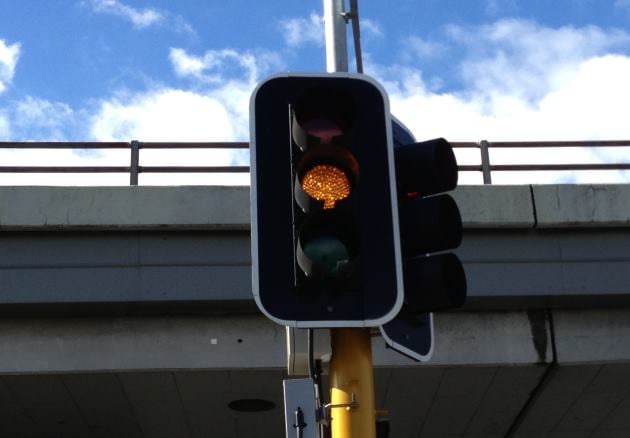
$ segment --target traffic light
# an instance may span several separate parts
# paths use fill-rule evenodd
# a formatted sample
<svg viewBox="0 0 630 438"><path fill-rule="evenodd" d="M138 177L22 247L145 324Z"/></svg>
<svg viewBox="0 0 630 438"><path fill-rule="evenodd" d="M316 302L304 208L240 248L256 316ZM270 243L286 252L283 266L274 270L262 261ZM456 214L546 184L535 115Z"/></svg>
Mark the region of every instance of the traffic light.
<svg viewBox="0 0 630 438"><path fill-rule="evenodd" d="M333 73L329 74L288 74L272 77L261 83L253 93L250 106L251 146L251 200L253 292L258 308L271 319L283 325L298 327L345 327L378 326L390 320L398 313L403 301L402 267L397 215L397 202L390 116L386 94L376 82L363 75Z"/></svg>
<svg viewBox="0 0 630 438"><path fill-rule="evenodd" d="M403 261L404 303L397 317L381 327L381 331L387 343L395 349L417 360L426 360L431 356L433 345L433 322L431 312L450 309L462 306L466 297L466 278L461 262L455 254L443 252L460 246L462 236L462 222L456 202L448 195L443 193L456 188L458 175L456 159L450 144L443 138L418 143L394 121L394 143L398 197L398 211Z"/></svg>
<svg viewBox="0 0 630 438"><path fill-rule="evenodd" d="M425 142L399 145L395 148L396 174L399 197L398 205L406 307L416 313L444 310L462 306L466 297L466 285L464 272L461 263L455 254L441 252L459 247L462 237L462 222L457 205L450 195L440 193L452 190L456 187L458 174L456 160L450 145L443 137Z"/></svg>

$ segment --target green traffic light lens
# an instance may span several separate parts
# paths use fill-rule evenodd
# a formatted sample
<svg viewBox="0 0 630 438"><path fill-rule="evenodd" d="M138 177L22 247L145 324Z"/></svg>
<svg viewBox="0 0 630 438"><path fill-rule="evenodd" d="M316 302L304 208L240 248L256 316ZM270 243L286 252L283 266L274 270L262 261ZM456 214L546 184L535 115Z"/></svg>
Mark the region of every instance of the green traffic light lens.
<svg viewBox="0 0 630 438"><path fill-rule="evenodd" d="M340 270L350 262L350 253L347 247L337 238L331 235L323 235L315 237L304 244L302 249L304 253L311 261L323 269L323 272L326 277L335 277Z"/></svg>

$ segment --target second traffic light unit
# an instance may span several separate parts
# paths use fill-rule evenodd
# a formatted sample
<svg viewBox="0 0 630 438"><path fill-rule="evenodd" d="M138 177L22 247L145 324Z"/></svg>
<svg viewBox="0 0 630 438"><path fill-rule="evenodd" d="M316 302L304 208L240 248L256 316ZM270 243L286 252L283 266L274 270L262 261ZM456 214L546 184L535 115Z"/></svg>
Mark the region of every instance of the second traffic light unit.
<svg viewBox="0 0 630 438"><path fill-rule="evenodd" d="M398 197L398 213L400 228L405 298L401 311L393 320L381 327L381 332L388 345L400 352L416 360L425 361L431 357L433 348L432 312L451 309L462 306L466 297L466 277L461 263L455 254L443 252L459 247L462 237L462 223L458 207L453 199L443 192L452 191L457 185L458 173L456 160L451 145L442 138L419 143L396 122L394 126L394 143Z"/></svg>
<svg viewBox="0 0 630 438"><path fill-rule="evenodd" d="M283 325L299 327L332 327L377 326L388 322L398 314L403 302L402 265L397 213L397 201L390 117L386 94L377 83L366 77L346 74L302 75L286 75L267 79L256 89L251 100L252 224L252 256L254 296L259 307L269 318Z"/></svg>

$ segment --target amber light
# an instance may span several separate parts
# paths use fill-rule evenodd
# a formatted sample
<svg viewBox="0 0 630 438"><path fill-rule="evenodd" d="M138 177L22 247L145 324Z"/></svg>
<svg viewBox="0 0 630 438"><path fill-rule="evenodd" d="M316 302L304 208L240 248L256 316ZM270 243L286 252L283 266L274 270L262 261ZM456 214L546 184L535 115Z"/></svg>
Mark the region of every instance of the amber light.
<svg viewBox="0 0 630 438"><path fill-rule="evenodd" d="M305 173L301 183L302 188L308 195L317 200L324 202L324 209L331 209L335 207L335 203L348 197L351 190L349 178L344 171L332 165L324 164L315 166Z"/></svg>

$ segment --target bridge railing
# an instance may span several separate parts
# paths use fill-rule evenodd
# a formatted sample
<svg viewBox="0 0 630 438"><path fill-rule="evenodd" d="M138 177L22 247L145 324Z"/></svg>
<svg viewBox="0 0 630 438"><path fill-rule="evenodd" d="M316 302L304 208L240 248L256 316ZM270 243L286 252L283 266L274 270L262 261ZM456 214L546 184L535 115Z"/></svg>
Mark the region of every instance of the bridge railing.
<svg viewBox="0 0 630 438"><path fill-rule="evenodd" d="M511 171L575 171L604 170L609 171L630 170L630 140L571 141L525 141L491 142L484 140L477 143L473 142L450 142L455 149L475 148L479 150L480 156L480 164L459 166L459 171L477 171L482 173L483 184L492 184L492 172ZM546 164L491 164L490 159L490 149L509 149L550 148L554 149L559 148L613 148L626 148L628 161L624 162L602 163L568 163Z"/></svg>
<svg viewBox="0 0 630 438"><path fill-rule="evenodd" d="M491 184L493 172L518 171L581 171L598 170L611 171L630 170L630 140L578 141L528 141L492 142L484 140L478 142L450 142L456 150L475 149L479 150L479 164L459 164L460 172L481 172L484 184ZM249 148L248 142L141 142L136 140L129 142L0 142L0 150L56 149L77 150L115 150L125 149L129 151L129 164L124 166L86 165L67 166L29 165L3 165L0 160L0 174L49 173L129 173L129 185L138 185L138 178L140 173L249 173L249 165L210 166L188 165L167 166L141 165L140 156L141 150L170 150L174 152L185 149L224 150L240 150ZM558 148L612 148L627 148L628 162L609 162L541 164L493 164L490 159L492 150L505 149Z"/></svg>

